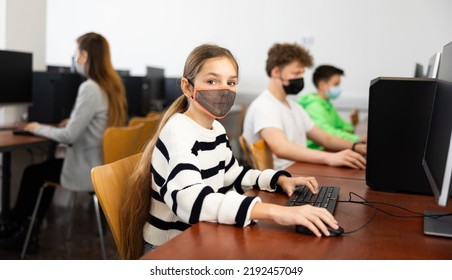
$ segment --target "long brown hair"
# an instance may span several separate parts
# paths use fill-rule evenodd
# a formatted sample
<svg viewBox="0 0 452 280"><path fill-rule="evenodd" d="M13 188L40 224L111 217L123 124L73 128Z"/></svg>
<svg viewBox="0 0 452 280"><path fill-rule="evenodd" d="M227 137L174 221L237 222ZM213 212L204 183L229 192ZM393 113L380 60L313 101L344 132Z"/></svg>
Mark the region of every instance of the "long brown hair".
<svg viewBox="0 0 452 280"><path fill-rule="evenodd" d="M81 36L76 40L78 45L79 51L86 51L89 56L85 65L85 72L90 79L94 80L107 95L109 104L108 113L108 126L121 126L125 124L127 119L127 105L124 86L118 74L114 69L111 62L109 45L106 39L102 35L91 32Z"/></svg>
<svg viewBox="0 0 452 280"><path fill-rule="evenodd" d="M137 259L143 255L143 227L146 223L148 214L150 210L150 203L151 199L150 192L152 188L151 163L152 154L160 133L162 129L170 118L175 114L184 112L189 108L189 103L186 97L182 95L169 107L163 116L158 129L155 135L149 142L144 150L141 160L135 169L130 179L130 183L127 189L124 203L122 204L120 221L121 241L119 248L119 254L122 259ZM184 67L183 77L188 79L193 80L201 68L205 61L212 58L223 57L229 58L234 64L238 73L238 65L234 57L227 49L214 45L209 45L205 44L197 47L189 54Z"/></svg>

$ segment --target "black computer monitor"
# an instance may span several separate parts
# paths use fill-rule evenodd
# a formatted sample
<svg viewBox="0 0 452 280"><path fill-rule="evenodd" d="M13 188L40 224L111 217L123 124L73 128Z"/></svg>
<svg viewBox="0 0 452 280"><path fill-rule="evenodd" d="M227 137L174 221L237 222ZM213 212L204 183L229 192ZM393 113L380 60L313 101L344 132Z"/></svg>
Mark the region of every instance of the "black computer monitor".
<svg viewBox="0 0 452 280"><path fill-rule="evenodd" d="M416 63L415 66L415 70L414 77L417 78L421 78L425 77L424 71L423 69L423 65L422 65L418 63Z"/></svg>
<svg viewBox="0 0 452 280"><path fill-rule="evenodd" d="M452 109L452 42L444 47L438 74L438 83L432 112L430 121L430 125L427 139L425 151L422 163L426 174L438 205L442 206L446 206L450 198L452 187ZM437 235L447 237L452 237L452 216L440 216L424 217L424 234ZM425 215L440 215L441 213L426 211Z"/></svg>
<svg viewBox="0 0 452 280"><path fill-rule="evenodd" d="M60 73L71 73L73 72L71 67L69 66L63 66L51 65L47 65L47 72Z"/></svg>
<svg viewBox="0 0 452 280"><path fill-rule="evenodd" d="M28 121L34 121L54 124L69 117L75 103L79 87L82 82L83 77L78 74L74 73L42 72L33 72L33 105L29 107L28 114Z"/></svg>
<svg viewBox="0 0 452 280"><path fill-rule="evenodd" d="M437 78L438 74L439 67L440 63L441 53L439 52L437 52L430 58L427 70L426 77L429 78Z"/></svg>
<svg viewBox="0 0 452 280"><path fill-rule="evenodd" d="M164 105L165 101L164 82L164 69L162 68L147 66L146 77L149 81L150 88L149 86L147 94L149 97L150 111L159 111L163 110Z"/></svg>
<svg viewBox="0 0 452 280"><path fill-rule="evenodd" d="M126 76L130 76L130 70L120 69L116 69L117 73L122 77Z"/></svg>
<svg viewBox="0 0 452 280"><path fill-rule="evenodd" d="M145 116L150 110L150 103L148 94L148 90L150 86L149 81L146 77L142 76L122 76L123 83L125 88L128 107L128 114L129 118L136 116Z"/></svg>
<svg viewBox="0 0 452 280"><path fill-rule="evenodd" d="M32 104L33 99L32 96L32 53L10 51L0 50L0 105L17 104Z"/></svg>
<svg viewBox="0 0 452 280"><path fill-rule="evenodd" d="M166 77L164 81L165 102L165 107L166 107L170 106L173 102L183 94L181 87L181 78L179 77Z"/></svg>
<svg viewBox="0 0 452 280"><path fill-rule="evenodd" d="M415 78L381 77L371 81L369 92L369 101L368 114L366 182L368 186L378 191L401 192L432 195L426 176L423 171L422 162L430 121L437 84L436 79ZM395 143L404 143L399 145Z"/></svg>

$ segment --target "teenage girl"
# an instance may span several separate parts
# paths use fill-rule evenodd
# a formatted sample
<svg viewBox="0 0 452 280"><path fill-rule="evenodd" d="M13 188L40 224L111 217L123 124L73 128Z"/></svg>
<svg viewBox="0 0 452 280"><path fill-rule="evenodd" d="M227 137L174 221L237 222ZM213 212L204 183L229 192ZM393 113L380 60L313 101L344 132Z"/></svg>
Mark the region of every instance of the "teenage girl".
<svg viewBox="0 0 452 280"><path fill-rule="evenodd" d="M144 151L142 158L131 177L131 183L122 208L121 227L123 244L119 247L121 257L127 259L136 259L148 251L162 244L197 222L204 221L241 226L246 226L257 220L267 219L282 225L302 225L308 227L316 236L329 235L325 224L337 229L337 222L327 210L310 206L289 207L266 203L262 203L259 197L249 197L242 194L253 187L272 192L280 188L290 196L297 185L307 185L315 194L318 189L318 184L314 177L291 177L288 172L270 170L258 171L241 166L234 157L223 126L216 120L225 116L233 105L239 73L238 65L234 57L227 49L213 45L201 45L193 50L187 58L181 82L182 95L166 111L155 137L151 139Z"/></svg>

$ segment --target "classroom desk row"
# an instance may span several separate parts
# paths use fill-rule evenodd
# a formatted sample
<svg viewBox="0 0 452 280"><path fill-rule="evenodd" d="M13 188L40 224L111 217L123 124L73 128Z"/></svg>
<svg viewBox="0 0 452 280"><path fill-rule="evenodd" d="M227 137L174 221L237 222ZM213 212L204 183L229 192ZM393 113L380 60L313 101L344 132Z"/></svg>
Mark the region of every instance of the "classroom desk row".
<svg viewBox="0 0 452 280"><path fill-rule="evenodd" d="M365 183L363 170L356 172L352 169L328 167L327 166L298 163L288 168L292 173L302 175L315 175L320 185L336 185L341 187L339 201L334 215L346 232L339 237L321 238L297 233L293 226L281 226L269 221L261 221L245 228L204 222L196 224L156 249L144 255L142 259L311 259L315 260L332 259L452 259L452 239L423 235L423 218L403 218L390 216L363 204L346 202L351 194L352 200L361 201L354 193L369 201L390 203L419 213L428 210L452 212L452 204L445 208L438 207L432 196L381 192L375 191L367 187ZM258 195L265 202L283 205L288 198L285 194L252 190L245 195ZM410 216L415 214L382 204L374 205L395 215Z"/></svg>

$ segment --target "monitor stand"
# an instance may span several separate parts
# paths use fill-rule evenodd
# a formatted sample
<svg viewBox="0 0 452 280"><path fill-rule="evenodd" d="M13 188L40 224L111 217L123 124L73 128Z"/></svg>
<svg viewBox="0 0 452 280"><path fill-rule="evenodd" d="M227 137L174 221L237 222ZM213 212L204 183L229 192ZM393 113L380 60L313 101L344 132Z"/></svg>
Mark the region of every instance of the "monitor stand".
<svg viewBox="0 0 452 280"><path fill-rule="evenodd" d="M450 216L445 216L437 218L428 217L424 217L424 234L427 235L431 235L452 238L452 215L448 215ZM442 212L424 211L424 215L442 215L447 214L449 213Z"/></svg>

